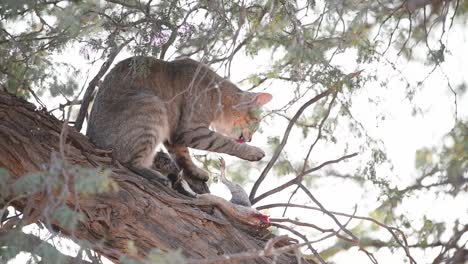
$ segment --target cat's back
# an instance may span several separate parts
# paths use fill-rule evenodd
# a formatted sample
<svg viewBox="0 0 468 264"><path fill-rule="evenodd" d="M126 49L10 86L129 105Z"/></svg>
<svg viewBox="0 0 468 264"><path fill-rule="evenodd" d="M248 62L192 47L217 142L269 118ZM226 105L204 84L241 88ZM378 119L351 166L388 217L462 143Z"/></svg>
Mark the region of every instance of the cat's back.
<svg viewBox="0 0 468 264"><path fill-rule="evenodd" d="M135 56L123 60L116 64L106 76L102 83L99 87L90 115L87 134L93 135L101 132L102 128L111 126L112 120L116 118L129 108L138 108L139 102L157 99L161 108L166 108L173 119L177 120L180 112L191 93L198 94L199 87L204 87L202 79L213 78L214 73L207 66L190 59L179 59L172 61L164 61L153 57L143 56Z"/></svg>
<svg viewBox="0 0 468 264"><path fill-rule="evenodd" d="M134 93L142 92L158 96L163 100L172 98L176 95L183 93L190 87L192 92L206 88L207 84L210 84L222 81L222 78L207 66L189 58L183 58L170 61L164 61L153 57L143 56L135 56L126 59L116 64L106 77L98 94L106 95L104 100L116 101L116 97L124 97Z"/></svg>
<svg viewBox="0 0 468 264"><path fill-rule="evenodd" d="M106 76L98 92L102 94L108 94L119 95L119 93L125 94L132 91L148 90L148 79L154 79L156 76L159 80L167 74L168 62L157 59L153 57L139 56L135 56L126 59L116 64Z"/></svg>

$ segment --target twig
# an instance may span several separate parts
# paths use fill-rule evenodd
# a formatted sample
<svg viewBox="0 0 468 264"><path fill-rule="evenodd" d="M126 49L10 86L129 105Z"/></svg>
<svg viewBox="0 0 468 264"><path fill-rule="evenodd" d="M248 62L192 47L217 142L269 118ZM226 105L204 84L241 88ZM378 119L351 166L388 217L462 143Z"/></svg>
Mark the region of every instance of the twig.
<svg viewBox="0 0 468 264"><path fill-rule="evenodd" d="M291 194L289 198L287 203L289 204L291 201L293 197L297 192L299 190L299 186L296 187L296 188ZM286 214L288 207L286 206L283 211L282 217L284 217Z"/></svg>
<svg viewBox="0 0 468 264"><path fill-rule="evenodd" d="M255 195L259 187L274 164L279 157L282 151L288 140L290 132L294 125L297 120L305 110L311 105L323 98L327 96L331 93L331 90L326 90L313 98L301 106L289 123L284 133L283 138L280 144L275 151L271 159L255 183L250 193L249 197L253 204L255 203L254 201L256 200Z"/></svg>
<svg viewBox="0 0 468 264"><path fill-rule="evenodd" d="M332 218L337 225L347 234L357 241L359 240L356 236L343 225L340 222L335 216L335 215L328 211L313 195L302 183L298 183L298 184L300 187L309 197L317 206L323 210L323 212Z"/></svg>
<svg viewBox="0 0 468 264"><path fill-rule="evenodd" d="M326 112L320 123L318 128L318 132L316 138L309 148L308 152L304 160L303 166L302 169L302 173L304 172L307 166L308 161L311 153L313 149L322 136L322 130L326 120L327 120L331 111L331 109L334 103L337 96L337 93L334 93L334 94Z"/></svg>
<svg viewBox="0 0 468 264"><path fill-rule="evenodd" d="M309 223L305 223L300 221L287 218L270 218L270 221L273 222L280 223L285 222L301 226L304 226L312 228L317 230L323 233L331 232L335 232L335 230L330 228L331 229L325 229L318 226L314 224Z"/></svg>
<svg viewBox="0 0 468 264"><path fill-rule="evenodd" d="M351 153L353 154L346 155L334 160L327 161L323 163L318 166L305 171L293 179L275 188L260 195L254 199L253 198L252 204L254 204L267 197L271 195L281 191L287 188L288 187L301 182L304 176L310 173L318 170L322 168L327 165L340 162L341 161L355 156L359 153Z"/></svg>
<svg viewBox="0 0 468 264"><path fill-rule="evenodd" d="M30 253L33 255L38 255L44 260L50 260L53 258L56 260L61 259L65 261L65 263L81 263L90 264L92 263L83 259L78 259L78 257L73 257L66 255L61 252L54 246L34 235L30 234L23 233L22 231L14 231L14 237L17 243L21 243L22 248L21 249ZM7 232L0 232L0 241L10 238L11 233ZM42 248L42 251L37 249Z"/></svg>
<svg viewBox="0 0 468 264"><path fill-rule="evenodd" d="M406 238L404 234L400 229L393 227L388 226L372 218L368 217L359 216L333 211L327 211L330 213L336 215L348 217L362 220L369 221L387 230L392 236L395 240L404 250L407 256L410 260L410 263L416 263L410 254L409 250L409 246L406 242ZM327 212L318 207L314 207L305 205L286 203L276 203L274 204L265 205L257 207L258 210L260 210L278 207L286 207L284 206L292 207L301 208L319 211L324 213ZM403 243L398 236L398 234L402 237Z"/></svg>
<svg viewBox="0 0 468 264"><path fill-rule="evenodd" d="M111 52L108 56L108 58L102 65L100 69L94 78L90 82L85 92L82 102L83 102L80 108L78 116L75 122L75 126L74 126L77 131L81 130L89 105L92 100L92 96L95 89L99 81L111 66L115 58L126 45L134 39L132 38L126 41L122 44L113 50Z"/></svg>
<svg viewBox="0 0 468 264"><path fill-rule="evenodd" d="M289 239L289 236L279 236L271 239L267 242L263 250L254 251L223 255L219 257L207 259L189 259L188 262L190 264L201 264L222 263L237 262L259 258L263 257L276 256L285 253L290 252L307 245L307 243L298 244L290 245L278 248L274 248L275 244L281 241Z"/></svg>
<svg viewBox="0 0 468 264"><path fill-rule="evenodd" d="M311 244L315 242L312 241L312 242L308 240L306 236L305 236L299 232L287 226L276 223L272 223L272 226L276 226L277 227L288 231L294 234L299 237L305 241L305 243L314 255L320 262L322 264L327 264L327 262L323 259L315 248L313 248Z"/></svg>
<svg viewBox="0 0 468 264"><path fill-rule="evenodd" d="M318 127L318 132L316 138L309 148L308 152L304 160L301 172L303 174L307 166L310 155L313 149L320 139L321 139L322 135L322 130L326 120L327 120L330 113L333 105L337 96L337 93L334 93L334 94L326 112L320 123ZM299 190L299 185L291 194L288 200L288 204L290 202L297 192L298 188ZM283 213L283 217L284 217L288 208L286 207L285 206Z"/></svg>

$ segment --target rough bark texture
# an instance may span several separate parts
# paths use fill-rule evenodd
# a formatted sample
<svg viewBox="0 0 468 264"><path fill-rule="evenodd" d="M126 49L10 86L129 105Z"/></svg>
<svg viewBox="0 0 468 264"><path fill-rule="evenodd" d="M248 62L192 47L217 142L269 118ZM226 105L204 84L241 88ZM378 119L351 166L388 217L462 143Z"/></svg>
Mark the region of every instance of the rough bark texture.
<svg viewBox="0 0 468 264"><path fill-rule="evenodd" d="M95 148L84 135L69 127L65 147L65 154L69 163L89 167L110 167L113 172L112 178L120 185L117 192L102 194L90 197L68 197L67 202L71 208L78 208L86 216L73 233L76 238L93 242L103 241L104 249L98 249L102 254L116 262L122 253L126 253L129 239L133 241L138 249L138 257L143 257L148 250L155 248L166 250L181 248L187 258L211 258L220 255L262 249L271 234L266 230L254 230L238 224L227 218L212 206L197 206L191 203L192 200L154 182L149 181L136 175L112 160L110 154ZM37 109L31 104L0 91L0 167L6 168L15 178L20 177L26 173L40 170L50 163L51 152L59 152L59 141L63 123L43 111ZM277 263L296 263L296 258L292 255L282 255L277 259ZM270 263L271 259L264 257L242 263ZM17 209L24 210L27 205L26 200L13 203ZM56 226L64 235L71 232L61 226ZM39 206L44 197L39 196L35 198Z"/></svg>

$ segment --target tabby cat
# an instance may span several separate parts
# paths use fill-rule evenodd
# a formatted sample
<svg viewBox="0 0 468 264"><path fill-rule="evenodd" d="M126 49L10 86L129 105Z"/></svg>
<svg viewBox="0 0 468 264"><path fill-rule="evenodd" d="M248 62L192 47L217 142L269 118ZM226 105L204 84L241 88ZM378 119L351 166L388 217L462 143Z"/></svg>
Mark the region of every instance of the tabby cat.
<svg viewBox="0 0 468 264"><path fill-rule="evenodd" d="M193 164L187 147L233 155L249 161L257 161L263 158L265 154L261 149L243 143L250 142L259 125L259 108L273 98L270 94L245 92L229 81L221 77L205 65L190 59L182 59L168 62L149 57L138 56L129 58L119 63L109 72L98 91L89 118L87 134L93 143L99 147L113 150L114 157L132 170L143 176L156 178L167 184L167 179L159 172L151 168L157 147L160 143L164 145L175 161L188 176L204 181L208 180L208 173Z"/></svg>

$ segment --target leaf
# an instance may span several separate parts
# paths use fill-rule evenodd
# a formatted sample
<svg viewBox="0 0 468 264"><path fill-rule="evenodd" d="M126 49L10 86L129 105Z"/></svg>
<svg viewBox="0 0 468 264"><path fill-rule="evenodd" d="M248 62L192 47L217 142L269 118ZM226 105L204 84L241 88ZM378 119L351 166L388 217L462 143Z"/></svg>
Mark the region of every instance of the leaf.
<svg viewBox="0 0 468 264"><path fill-rule="evenodd" d="M304 139L307 138L309 131L309 127L307 126L301 126L302 130L302 134Z"/></svg>
<svg viewBox="0 0 468 264"><path fill-rule="evenodd" d="M276 174L276 175L281 176L287 175L293 172L293 168L289 160L281 160L277 162L276 163L273 168Z"/></svg>
<svg viewBox="0 0 468 264"><path fill-rule="evenodd" d="M279 147L280 141L280 140L278 136L273 136L275 137L268 137L267 142L269 146L273 149L277 149L278 145Z"/></svg>
<svg viewBox="0 0 468 264"><path fill-rule="evenodd" d="M236 166L232 167L229 167L226 172L228 178L229 178L234 182L241 184L241 185L247 182L249 179L248 177L252 168L251 164L247 162L239 162Z"/></svg>
<svg viewBox="0 0 468 264"><path fill-rule="evenodd" d="M67 206L63 205L59 207L53 212L53 218L61 224L59 225L65 229L72 230L77 226L78 222L79 221L83 220L83 216L82 214L71 209Z"/></svg>
<svg viewBox="0 0 468 264"><path fill-rule="evenodd" d="M17 195L31 195L38 192L42 191L44 187L44 183L47 176L48 175L42 172L34 172L25 175L16 180L11 187L14 194Z"/></svg>
<svg viewBox="0 0 468 264"><path fill-rule="evenodd" d="M187 263L186 259L183 255L181 249L174 250L172 251L164 252L158 249L153 249L155 250L151 250L147 258L148 259L150 263L165 264L185 264Z"/></svg>
<svg viewBox="0 0 468 264"><path fill-rule="evenodd" d="M127 243L127 251L130 255L134 255L138 254L138 250L136 246L135 245L134 241L130 240Z"/></svg>
<svg viewBox="0 0 468 264"><path fill-rule="evenodd" d="M423 148L416 151L415 160L415 167L418 169L433 165L433 151L428 148Z"/></svg>
<svg viewBox="0 0 468 264"><path fill-rule="evenodd" d="M141 264L145 263L141 261L130 257L125 255L123 256L121 256L119 260L121 262L119 263L126 264Z"/></svg>
<svg viewBox="0 0 468 264"><path fill-rule="evenodd" d="M9 173L6 169L0 168L0 198L5 197L5 198L9 196L10 190L10 186L9 188L8 181L9 183L11 178L9 174Z"/></svg>
<svg viewBox="0 0 468 264"><path fill-rule="evenodd" d="M74 184L75 186L75 190L83 194L93 194L119 190L117 183L112 180L111 175L111 170L107 169L103 169L85 168L76 167L73 169L76 176Z"/></svg>

